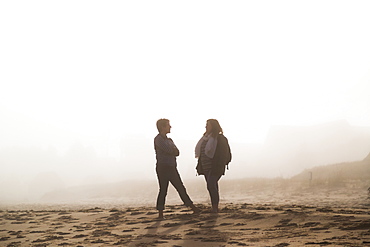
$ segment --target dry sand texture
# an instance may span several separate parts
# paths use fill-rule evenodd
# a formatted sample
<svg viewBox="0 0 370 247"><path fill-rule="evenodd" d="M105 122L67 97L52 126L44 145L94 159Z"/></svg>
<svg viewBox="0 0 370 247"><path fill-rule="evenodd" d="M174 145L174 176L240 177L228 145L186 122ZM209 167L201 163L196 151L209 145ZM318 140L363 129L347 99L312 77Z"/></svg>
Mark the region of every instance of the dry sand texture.
<svg viewBox="0 0 370 247"><path fill-rule="evenodd" d="M1 210L0 215L0 246L184 246L280 246L370 246L370 216L368 208L326 207L297 205L255 204L240 203L236 204L222 204L222 211L217 215L211 214L209 207L203 204L197 204L203 211L198 215L194 215L182 205L169 205L165 211L166 219L162 221L156 220L157 212L151 207L118 208L108 209L98 208L62 210Z"/></svg>

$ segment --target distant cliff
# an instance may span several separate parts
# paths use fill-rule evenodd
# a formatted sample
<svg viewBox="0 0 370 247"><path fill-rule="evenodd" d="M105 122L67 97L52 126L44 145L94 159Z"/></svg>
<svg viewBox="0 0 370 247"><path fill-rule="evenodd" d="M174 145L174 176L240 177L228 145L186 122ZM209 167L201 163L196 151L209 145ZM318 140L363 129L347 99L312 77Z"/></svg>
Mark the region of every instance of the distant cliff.
<svg viewBox="0 0 370 247"><path fill-rule="evenodd" d="M348 162L360 160L370 152L370 127L361 127L351 126L348 122L344 121L337 121L324 124L304 127L278 126L274 126L270 129L261 153L260 164L267 167L273 167L278 170L284 175L293 175L298 173L307 168L323 165L344 162Z"/></svg>
<svg viewBox="0 0 370 247"><path fill-rule="evenodd" d="M315 167L308 169L291 178L297 180L307 179L314 180L334 180L334 179L343 181L348 180L362 180L370 182L370 152L364 159L360 161L350 162L346 162L328 165Z"/></svg>

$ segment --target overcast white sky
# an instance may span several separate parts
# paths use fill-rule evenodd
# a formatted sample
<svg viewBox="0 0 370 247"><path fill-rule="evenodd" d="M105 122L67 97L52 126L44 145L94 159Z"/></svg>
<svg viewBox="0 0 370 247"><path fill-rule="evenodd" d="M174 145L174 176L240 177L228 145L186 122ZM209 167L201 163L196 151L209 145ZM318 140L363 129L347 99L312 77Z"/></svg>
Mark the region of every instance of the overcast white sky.
<svg viewBox="0 0 370 247"><path fill-rule="evenodd" d="M170 118L173 128L172 138L197 140L204 131L205 121L209 118L218 118L228 138L233 141L246 142L263 142L270 125L310 125L346 118L351 125L370 126L370 85L369 80L370 58L370 1L84 1L0 1L0 114L7 112L24 115L37 122L75 133L93 137L121 138L127 135L141 135L151 138L156 134L155 121L161 117ZM9 132L18 130L9 128Z"/></svg>

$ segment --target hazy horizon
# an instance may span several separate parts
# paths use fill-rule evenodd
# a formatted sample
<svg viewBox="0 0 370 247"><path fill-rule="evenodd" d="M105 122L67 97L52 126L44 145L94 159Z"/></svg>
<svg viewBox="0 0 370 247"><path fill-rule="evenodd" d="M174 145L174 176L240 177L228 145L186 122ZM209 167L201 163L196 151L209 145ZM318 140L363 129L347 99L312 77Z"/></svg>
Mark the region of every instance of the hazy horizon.
<svg viewBox="0 0 370 247"><path fill-rule="evenodd" d="M2 172L0 176L0 198L6 201L12 199L26 198L31 199L40 198L47 192L62 190L75 186L100 185L134 180L141 181L155 181L155 158L153 144L153 139L134 135L127 138L122 138L119 143L103 143L112 148L119 149L120 157L111 157L100 154L96 151L90 139L81 140L68 147L65 152L58 152L57 148L51 145L46 147L36 146L12 146L0 148L0 160ZM231 180L245 178L289 178L311 168L319 166L346 162L361 161L370 153L370 127L358 127L349 125L346 121L336 121L313 126L276 126L270 130L268 137L263 144L241 143L230 140L233 158L223 179ZM185 183L189 181L204 179L196 176L194 152L195 140L178 139L174 141L180 150L180 155L178 159L178 168Z"/></svg>

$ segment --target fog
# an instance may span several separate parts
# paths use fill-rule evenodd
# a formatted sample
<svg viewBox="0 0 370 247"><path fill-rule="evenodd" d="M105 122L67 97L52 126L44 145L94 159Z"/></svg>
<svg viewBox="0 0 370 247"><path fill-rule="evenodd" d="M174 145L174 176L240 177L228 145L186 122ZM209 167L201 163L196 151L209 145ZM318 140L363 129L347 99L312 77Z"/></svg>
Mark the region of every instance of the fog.
<svg viewBox="0 0 370 247"><path fill-rule="evenodd" d="M369 3L365 1L314 1L299 3L295 1L229 2L214 2L209 1L178 3L168 1L131 3L90 1L65 1L58 3L45 1L0 2L0 67L0 201L37 201L49 192L97 184L103 185L131 181L156 181L153 140L157 132L155 123L158 118L170 118L172 128L170 136L179 148L178 167L184 182L196 180L194 149L197 142L204 132L206 120L210 118L218 119L230 143L233 159L223 180L259 177L268 178L288 178L316 166L362 160L370 153L370 33Z"/></svg>
<svg viewBox="0 0 370 247"><path fill-rule="evenodd" d="M0 195L3 201L36 201L42 198L49 192L64 190L70 188L96 184L100 185L126 182L136 180L146 182L156 180L155 169L155 158L152 138L148 138L138 135L125 136L117 140L109 140L105 138L98 138L94 140L80 137L78 141L70 139L70 146L65 134L65 147L58 148L51 144L44 146L39 143L33 147L31 143L24 142L0 148L1 173L0 177L1 187ZM233 158L224 178L228 180L246 178L289 178L313 167L343 162L358 161L366 157L370 151L370 127L356 127L349 125L347 121L343 120L318 125L302 127L292 126L271 126L264 144L236 142L230 139ZM180 155L178 159L178 168L185 183L203 181L196 174L195 167L194 148L197 140L189 140L179 139L175 141L180 150ZM45 129L35 126L33 134L40 137ZM7 137L9 133L1 135Z"/></svg>

